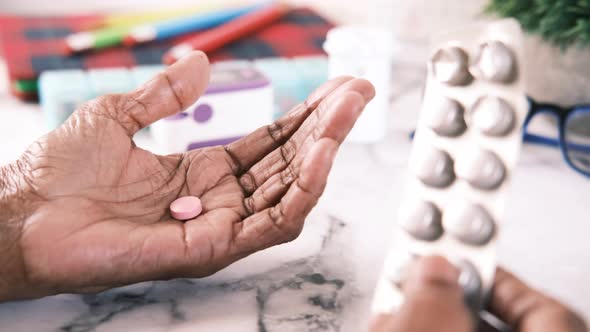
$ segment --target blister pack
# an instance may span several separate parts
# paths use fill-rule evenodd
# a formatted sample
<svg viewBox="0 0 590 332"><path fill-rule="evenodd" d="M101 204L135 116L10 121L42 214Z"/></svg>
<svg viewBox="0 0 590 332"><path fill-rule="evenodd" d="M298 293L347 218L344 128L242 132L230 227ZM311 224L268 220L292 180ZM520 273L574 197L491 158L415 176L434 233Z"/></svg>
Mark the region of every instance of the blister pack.
<svg viewBox="0 0 590 332"><path fill-rule="evenodd" d="M496 242L502 226L505 198L522 143L522 125L528 109L524 88L522 32L518 22L509 19L444 33L434 39L423 104L409 162L409 177L403 202L398 211L392 247L388 254L375 294L373 308L374 313L394 312L404 301L400 286L410 263L418 257L436 255L444 256L461 270L459 281L465 292L465 299L475 314L481 309L492 285L496 266Z"/></svg>

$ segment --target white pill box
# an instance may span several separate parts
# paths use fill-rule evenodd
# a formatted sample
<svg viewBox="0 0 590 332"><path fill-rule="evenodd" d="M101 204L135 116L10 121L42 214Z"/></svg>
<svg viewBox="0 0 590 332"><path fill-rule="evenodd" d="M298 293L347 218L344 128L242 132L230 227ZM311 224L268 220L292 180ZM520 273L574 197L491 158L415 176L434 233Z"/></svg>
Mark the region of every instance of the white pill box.
<svg viewBox="0 0 590 332"><path fill-rule="evenodd" d="M391 248L376 290L373 306L374 313L390 313L403 303L401 288L408 265L419 256L441 255L456 265L461 271L459 282L464 288L466 300L475 314L483 307L493 281L496 267L496 243L502 226L506 195L522 142L522 126L528 107L524 92L522 30L515 20L504 20L498 22L470 27L442 34L434 39L424 100L410 158L410 170L403 203L399 209Z"/></svg>
<svg viewBox="0 0 590 332"><path fill-rule="evenodd" d="M213 145L224 145L236 140L260 127L272 123L274 110L273 88L269 80L257 70L251 67L244 67L220 66L211 72L210 84L204 95L195 103L182 112L154 123L150 128L152 137L157 142L162 153L177 153Z"/></svg>
<svg viewBox="0 0 590 332"><path fill-rule="evenodd" d="M128 92L140 86L165 68L162 64L161 65L139 66L128 69L124 68L94 69L86 71L78 70L69 70L47 71L42 74L39 80L39 90L41 105L49 129L53 129L60 125L81 105L87 101L103 94ZM303 102L309 94L327 80L328 72L328 62L326 56L303 56L292 58L272 58L258 59L254 61L240 60L233 60L213 63L211 70L216 77L216 71L226 71L230 68L253 68L264 74L271 82L274 92L274 119L278 118L298 103ZM234 125L228 122L222 132ZM248 108L246 112L255 112ZM245 109L243 104L240 109Z"/></svg>
<svg viewBox="0 0 590 332"><path fill-rule="evenodd" d="M59 126L81 105L94 97L90 87L87 72L80 70L65 70L57 72L51 72L42 74L39 80L39 95L42 109L48 129L54 129Z"/></svg>

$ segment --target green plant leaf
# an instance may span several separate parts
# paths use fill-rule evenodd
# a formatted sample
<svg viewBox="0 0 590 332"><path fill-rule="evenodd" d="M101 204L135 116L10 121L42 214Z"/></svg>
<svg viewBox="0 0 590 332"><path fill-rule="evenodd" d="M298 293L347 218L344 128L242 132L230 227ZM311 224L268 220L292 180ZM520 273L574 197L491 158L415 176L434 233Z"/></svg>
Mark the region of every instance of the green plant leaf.
<svg viewBox="0 0 590 332"><path fill-rule="evenodd" d="M590 0L491 0L485 11L487 14L496 15L502 17L514 17L520 22L524 30L530 33L540 35L547 41L564 49L568 47L577 45L581 47L590 46Z"/></svg>

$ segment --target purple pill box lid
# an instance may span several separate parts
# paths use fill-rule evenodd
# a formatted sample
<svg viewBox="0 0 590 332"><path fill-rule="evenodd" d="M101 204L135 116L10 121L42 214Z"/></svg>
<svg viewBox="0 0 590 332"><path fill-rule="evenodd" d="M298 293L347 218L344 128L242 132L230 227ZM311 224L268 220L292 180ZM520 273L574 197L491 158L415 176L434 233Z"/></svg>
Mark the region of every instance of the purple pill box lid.
<svg viewBox="0 0 590 332"><path fill-rule="evenodd" d="M218 68L212 71L210 75L210 84L205 94L213 94L222 93L260 88L270 85L270 80L259 71L252 67L247 67L226 68Z"/></svg>

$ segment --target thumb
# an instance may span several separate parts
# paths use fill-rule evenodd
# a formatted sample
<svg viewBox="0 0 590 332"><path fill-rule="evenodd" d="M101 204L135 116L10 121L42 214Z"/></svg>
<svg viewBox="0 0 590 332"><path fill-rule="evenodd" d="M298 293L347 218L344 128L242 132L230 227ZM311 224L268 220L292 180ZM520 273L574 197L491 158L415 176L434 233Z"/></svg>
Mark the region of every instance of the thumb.
<svg viewBox="0 0 590 332"><path fill-rule="evenodd" d="M443 332L469 332L473 330L473 325L470 314L464 302L463 290L458 283L459 271L445 259L441 257L427 257L421 259L412 266L403 285L404 302L398 311L393 315L379 316L374 320L371 331L388 332L416 332L421 331L428 332L432 331Z"/></svg>
<svg viewBox="0 0 590 332"><path fill-rule="evenodd" d="M205 91L209 83L209 76L210 72L208 58L203 52L195 51L177 62L134 91L121 96L123 101L117 111L117 120L131 136L141 129L161 119L175 114L182 111L195 102Z"/></svg>

